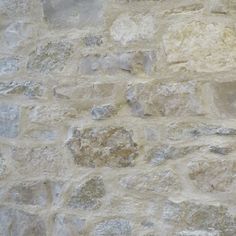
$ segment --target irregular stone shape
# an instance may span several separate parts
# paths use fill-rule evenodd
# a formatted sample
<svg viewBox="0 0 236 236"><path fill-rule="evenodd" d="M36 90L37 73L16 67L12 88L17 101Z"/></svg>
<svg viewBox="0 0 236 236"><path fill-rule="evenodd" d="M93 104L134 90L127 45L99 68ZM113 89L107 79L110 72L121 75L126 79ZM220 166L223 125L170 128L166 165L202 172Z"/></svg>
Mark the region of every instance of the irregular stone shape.
<svg viewBox="0 0 236 236"><path fill-rule="evenodd" d="M101 55L97 54L85 56L86 57L81 58L79 67L80 73L85 74L91 75L101 73L107 73L112 75L118 72L124 72L134 74L142 73L149 74L154 70L156 60L156 56L155 52L151 51L139 51L135 52L131 52Z"/></svg>
<svg viewBox="0 0 236 236"><path fill-rule="evenodd" d="M168 116L199 115L203 114L203 110L199 96L199 90L195 82L191 82L179 83L159 84L155 82L150 83L141 83L130 86L127 91L126 94L127 101L131 108L132 113L136 116L142 117L147 116L153 115L164 116Z"/></svg>
<svg viewBox="0 0 236 236"><path fill-rule="evenodd" d="M8 138L14 138L18 136L19 130L19 124L20 110L18 106L17 105L13 105L1 104L0 107L0 136Z"/></svg>
<svg viewBox="0 0 236 236"><path fill-rule="evenodd" d="M170 26L163 37L164 48L167 55L167 61L174 70L180 70L181 68L192 71L201 72L213 72L226 71L235 68L236 52L236 47L235 43L236 39L236 33L235 29L228 27L221 23L206 23L198 21L193 21L189 23L177 23Z"/></svg>
<svg viewBox="0 0 236 236"><path fill-rule="evenodd" d="M41 97L43 94L43 88L41 84L33 81L25 81L21 82L13 81L11 82L0 82L0 95L15 94L22 94L30 98Z"/></svg>
<svg viewBox="0 0 236 236"><path fill-rule="evenodd" d="M52 26L60 28L91 26L95 26L102 23L103 5L103 0L66 0L68 1L60 0L43 0L43 8L44 16L47 22L49 22Z"/></svg>
<svg viewBox="0 0 236 236"><path fill-rule="evenodd" d="M35 51L32 52L29 56L28 62L27 65L28 70L35 72L44 73L48 73L56 71L62 71L64 67L66 62L69 58L72 53L72 44L68 42L64 41L61 41L57 42L49 42L46 44L38 46Z"/></svg>
<svg viewBox="0 0 236 236"><path fill-rule="evenodd" d="M100 46L103 44L103 40L102 36L98 35L100 36L87 35L89 36L84 37L83 40L84 44L89 47Z"/></svg>
<svg viewBox="0 0 236 236"><path fill-rule="evenodd" d="M58 132L55 130L53 130L49 128L50 129L45 129L41 130L37 129L31 130L26 134L26 136L31 138L35 140L46 141L52 141L56 140L58 136Z"/></svg>
<svg viewBox="0 0 236 236"><path fill-rule="evenodd" d="M66 171L72 172L68 168L67 161L66 157L62 155L59 148L54 146L50 146L44 145L37 147L31 148L20 146L22 147L14 147L12 151L11 157L14 162L16 168L19 173L25 176L38 176L42 174L46 175L57 176L61 176L68 172Z"/></svg>
<svg viewBox="0 0 236 236"><path fill-rule="evenodd" d="M6 161L1 152L0 155L0 180L4 178L5 177L7 172L7 168Z"/></svg>
<svg viewBox="0 0 236 236"><path fill-rule="evenodd" d="M28 39L28 40L32 37L33 33L33 28L32 24L31 24L26 21L19 20L9 25L4 32L3 39L3 41L7 47L8 48L16 48L22 44L22 43Z"/></svg>
<svg viewBox="0 0 236 236"><path fill-rule="evenodd" d="M56 216L55 214L54 220L53 231L52 236L77 236L81 234L83 234L85 226L85 220L80 218L76 215L57 214Z"/></svg>
<svg viewBox="0 0 236 236"><path fill-rule="evenodd" d="M43 105L36 106L30 111L29 118L31 122L42 123L60 122L66 119L67 118L75 118L77 114L77 112L74 108L70 107L63 107L59 105L53 104L51 106L47 106Z"/></svg>
<svg viewBox="0 0 236 236"><path fill-rule="evenodd" d="M211 231L199 230L194 231L188 230L180 232L175 236L220 236L220 235L219 231L215 231L214 229L214 231L210 230Z"/></svg>
<svg viewBox="0 0 236 236"><path fill-rule="evenodd" d="M72 208L78 208L86 210L96 209L100 207L102 202L102 199L105 195L105 186L101 177L96 176L88 180L79 186L73 186L72 188L72 192L69 197L69 199L67 203L68 206Z"/></svg>
<svg viewBox="0 0 236 236"><path fill-rule="evenodd" d="M214 146L210 146L210 149L209 147L210 152L222 155L226 155L232 152L234 150L230 147L224 147Z"/></svg>
<svg viewBox="0 0 236 236"><path fill-rule="evenodd" d="M159 170L154 170L150 171L150 170L146 173L145 171L137 174L135 174L121 178L120 183L122 186L128 189L132 189L142 193L151 192L155 192L159 194L164 194L180 190L181 186L180 182L178 177L174 171L170 169L166 169L168 170L157 171Z"/></svg>
<svg viewBox="0 0 236 236"><path fill-rule="evenodd" d="M234 81L230 82L216 83L213 85L214 95L214 101L215 105L218 110L218 114L223 117L228 117L232 118L236 117L236 95L235 97L236 82Z"/></svg>
<svg viewBox="0 0 236 236"><path fill-rule="evenodd" d="M207 230L211 229L213 231L219 231L223 233L222 235L225 235L224 232L236 225L233 217L229 214L226 207L220 205L214 206L216 205L208 205L186 201L180 202L178 203L170 201L167 201L164 206L162 217L163 220L173 226L176 225L176 226L181 224L181 228L190 228L193 230Z"/></svg>
<svg viewBox="0 0 236 236"><path fill-rule="evenodd" d="M177 147L170 145L162 145L154 147L147 152L146 156L146 160L150 163L155 165L159 165L166 162L168 160L173 160L178 159L184 157L189 154L193 153L197 151L202 147L198 146L189 146Z"/></svg>
<svg viewBox="0 0 236 236"><path fill-rule="evenodd" d="M222 14L226 14L228 11L229 1L227 0L210 0L208 1L207 1L209 12L214 13Z"/></svg>
<svg viewBox="0 0 236 236"><path fill-rule="evenodd" d="M132 229L131 228L129 221L126 220L121 218L114 218L116 219L107 220L100 223L96 225L95 230L94 228L93 236L131 236Z"/></svg>
<svg viewBox="0 0 236 236"><path fill-rule="evenodd" d="M0 61L0 75L4 75L11 74L19 70L19 59L11 57L7 57L9 58L1 58Z"/></svg>
<svg viewBox="0 0 236 236"><path fill-rule="evenodd" d="M103 128L87 128L83 130L74 129L72 136L67 143L68 148L72 153L76 164L83 166L90 167L106 166L115 167L125 167L134 165L134 161L138 154L137 145L133 142L132 138L131 133L122 127L107 127Z"/></svg>
<svg viewBox="0 0 236 236"><path fill-rule="evenodd" d="M44 207L45 207L50 204L55 204L58 202L60 195L62 187L62 183L53 182L48 180L44 180L46 181L28 182L30 181L11 186L8 190L6 190L2 197L3 200L4 198L4 202L9 202L18 204L33 205Z"/></svg>
<svg viewBox="0 0 236 236"><path fill-rule="evenodd" d="M113 106L109 104L105 104L105 105L94 107L92 108L91 113L93 119L96 120L100 120L105 119L111 117L114 113L115 115L115 110L114 106Z"/></svg>
<svg viewBox="0 0 236 236"><path fill-rule="evenodd" d="M9 236L39 236L46 236L46 229L45 224L42 219L38 216L33 214L27 213L23 211L5 207L0 207L0 235Z"/></svg>
<svg viewBox="0 0 236 236"><path fill-rule="evenodd" d="M111 35L114 40L119 42L124 45L132 41L136 41L142 39L150 39L154 36L156 29L155 25L155 21L151 15L136 15L132 17L126 14L118 17L113 23L110 30Z"/></svg>
<svg viewBox="0 0 236 236"><path fill-rule="evenodd" d="M233 191L235 185L236 187L236 162L234 161L226 160L228 161L214 160L210 161L204 160L200 160L198 161L193 161L188 164L189 172L189 176L190 178L197 187L201 190L205 192L224 192L228 190Z"/></svg>
<svg viewBox="0 0 236 236"><path fill-rule="evenodd" d="M178 14L182 13L186 13L198 11L202 10L204 6L202 5L204 4L198 3L194 4L191 4L182 6L175 8L174 8L170 10L165 11L165 15Z"/></svg>
<svg viewBox="0 0 236 236"><path fill-rule="evenodd" d="M198 138L202 136L235 136L236 134L236 129L222 126L218 125L214 125L202 123L195 123L181 122L179 123L172 123L168 125L167 131L167 135L169 139L174 140L183 140L194 139Z"/></svg>

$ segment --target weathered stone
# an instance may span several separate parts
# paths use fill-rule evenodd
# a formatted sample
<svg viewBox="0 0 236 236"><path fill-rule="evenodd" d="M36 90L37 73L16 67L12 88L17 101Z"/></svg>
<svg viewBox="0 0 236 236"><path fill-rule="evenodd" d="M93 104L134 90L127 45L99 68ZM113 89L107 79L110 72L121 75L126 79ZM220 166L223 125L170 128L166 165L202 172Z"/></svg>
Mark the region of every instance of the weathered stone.
<svg viewBox="0 0 236 236"><path fill-rule="evenodd" d="M56 203L59 199L62 187L62 183L58 183L47 180L43 181L39 181L31 182L30 181L18 184L16 184L10 187L5 191L2 197L5 203L6 202L14 203L18 204L33 205L44 207L45 207L50 204L56 204Z"/></svg>
<svg viewBox="0 0 236 236"><path fill-rule="evenodd" d="M0 95L17 94L22 94L30 98L41 97L43 94L43 88L41 84L33 81L25 81L21 82L13 81L11 82L0 82Z"/></svg>
<svg viewBox="0 0 236 236"><path fill-rule="evenodd" d="M0 61L0 75L4 75L13 73L19 70L19 60L18 58L8 57L6 58L1 58Z"/></svg>
<svg viewBox="0 0 236 236"><path fill-rule="evenodd" d="M136 52L116 53L111 54L99 55L99 54L84 56L86 57L81 58L80 62L79 69L82 74L86 74L90 75L94 74L103 73L113 74L117 72L124 72L134 74L140 73L151 74L153 71L155 66L156 56L155 52L151 51L140 51Z"/></svg>
<svg viewBox="0 0 236 236"><path fill-rule="evenodd" d="M154 18L150 15L139 15L133 16L133 17L126 14L118 17L113 23L110 31L111 33L112 38L116 41L120 42L121 44L125 45L130 42L142 39L151 39L154 35L156 30Z"/></svg>
<svg viewBox="0 0 236 236"><path fill-rule="evenodd" d="M102 36L97 36L89 35L83 38L83 40L84 44L89 47L97 46L101 46L103 44L103 40Z"/></svg>
<svg viewBox="0 0 236 236"><path fill-rule="evenodd" d="M3 158L2 153L0 153L0 180L5 177L7 170L6 161L4 157Z"/></svg>
<svg viewBox="0 0 236 236"><path fill-rule="evenodd" d="M12 151L11 158L13 159L18 172L25 176L38 176L42 174L45 175L61 176L68 172L68 163L66 157L62 155L58 147L46 145L41 146L32 148L23 147L14 147Z"/></svg>
<svg viewBox="0 0 236 236"><path fill-rule="evenodd" d="M232 118L236 117L236 105L235 107L236 99L235 92L236 86L236 82L232 81L230 82L216 83L213 85L214 95L214 101L215 105L218 110L218 114L222 117L228 117Z"/></svg>
<svg viewBox="0 0 236 236"><path fill-rule="evenodd" d="M100 120L105 119L111 117L114 113L115 115L115 110L114 106L113 106L109 104L105 104L105 105L94 107L92 108L91 113L93 119L96 120Z"/></svg>
<svg viewBox="0 0 236 236"><path fill-rule="evenodd" d="M0 235L9 236L46 236L46 229L45 224L42 219L38 216L33 214L27 213L23 211L5 207L0 207Z"/></svg>
<svg viewBox="0 0 236 236"><path fill-rule="evenodd" d="M193 161L188 164L189 170L189 176L190 178L197 187L201 190L205 192L220 192L231 191L233 190L236 183L236 162L227 160L228 161L220 160L214 160L210 161L204 160L201 160L197 161Z"/></svg>
<svg viewBox="0 0 236 236"><path fill-rule="evenodd" d="M152 148L147 152L146 156L146 160L150 163L154 165L159 165L169 160L173 160L178 159L184 157L189 154L191 154L197 151L202 147L198 146L189 146L177 147L170 145L161 145Z"/></svg>
<svg viewBox="0 0 236 236"><path fill-rule="evenodd" d="M214 206L216 205L208 205L186 201L180 202L178 203L170 201L167 201L164 207L162 216L163 220L167 222L173 226L176 225L181 224L181 227L187 228L191 228L193 230L207 230L209 229L223 232L232 227L235 226L235 222L232 216L228 212L226 207L220 205Z"/></svg>
<svg viewBox="0 0 236 236"><path fill-rule="evenodd" d="M85 220L80 218L76 215L61 214L57 214L54 218L53 232L52 235L55 236L77 236L84 233L83 232L85 227Z"/></svg>
<svg viewBox="0 0 236 236"><path fill-rule="evenodd" d="M204 113L201 103L201 101L198 96L199 92L196 83L192 82L177 83L161 84L154 82L150 83L141 83L130 86L127 91L126 94L127 101L131 108L133 114L141 117L153 115L166 116L194 115L199 115Z"/></svg>
<svg viewBox="0 0 236 236"><path fill-rule="evenodd" d="M137 144L133 142L131 133L123 127L106 127L104 128L87 128L83 130L75 129L74 130L71 138L68 140L67 145L69 149L72 153L75 161L78 165L90 167L104 166L117 167L125 167L134 165L134 161L138 154Z"/></svg>
<svg viewBox="0 0 236 236"><path fill-rule="evenodd" d="M178 123L172 123L168 125L167 131L167 135L169 139L174 140L183 140L194 139L198 138L202 136L235 136L236 134L236 130L235 128L231 128L218 125L214 125L202 123L195 123L182 122Z"/></svg>
<svg viewBox="0 0 236 236"><path fill-rule="evenodd" d="M18 136L19 130L19 124L20 110L18 106L17 105L13 105L1 104L0 107L0 136L8 138L14 138Z"/></svg>
<svg viewBox="0 0 236 236"><path fill-rule="evenodd" d="M67 201L67 205L72 208L78 208L86 210L96 209L100 207L102 202L102 198L104 197L106 192L105 190L105 186L101 177L96 176L86 181L82 184L78 186L72 186L72 192L69 197L69 200Z"/></svg>
<svg viewBox="0 0 236 236"><path fill-rule="evenodd" d="M204 6L202 5L204 4L198 3L193 3L195 4L191 4L178 7L165 11L165 15L177 14L186 13L198 11L202 10Z"/></svg>
<svg viewBox="0 0 236 236"><path fill-rule="evenodd" d="M26 21L20 20L9 25L4 32L4 34L2 37L4 43L7 47L7 50L14 48L16 48L19 46L28 39L28 40L32 37L33 33L33 28L32 24L31 24ZM5 49L4 47L3 50Z"/></svg>
<svg viewBox="0 0 236 236"><path fill-rule="evenodd" d="M131 236L132 229L131 228L129 221L126 220L121 218L114 218L116 219L107 220L100 223L96 225L95 230L94 228L93 236Z"/></svg>
<svg viewBox="0 0 236 236"><path fill-rule="evenodd" d="M67 61L72 53L72 44L68 42L64 41L60 41L58 42L48 42L47 44L43 44L37 47L35 51L34 51L29 55L29 59L27 65L28 70L35 72L44 73L48 73L56 71L62 71Z"/></svg>
<svg viewBox="0 0 236 236"><path fill-rule="evenodd" d="M234 150L230 147L224 147L214 146L210 146L210 149L209 147L210 152L222 155L226 155L232 152Z"/></svg>
<svg viewBox="0 0 236 236"><path fill-rule="evenodd" d="M70 27L95 26L102 21L103 5L103 1L99 0L70 0L65 1L61 0L43 0L43 8L44 16L47 22L48 22L55 27L61 28Z"/></svg>
<svg viewBox="0 0 236 236"><path fill-rule="evenodd" d="M226 14L228 12L229 0L211 0L207 1L209 12L214 13L222 14Z"/></svg>
<svg viewBox="0 0 236 236"><path fill-rule="evenodd" d="M202 230L197 230L195 231L188 230L180 232L175 236L220 236L220 235L219 231L216 231L214 230L215 231L209 230L210 231L206 230L208 231Z"/></svg>
<svg viewBox="0 0 236 236"><path fill-rule="evenodd" d="M170 169L160 171L156 170L154 170L146 172L145 171L137 174L133 174L129 176L121 178L120 183L122 186L128 189L132 189L137 191L138 193L153 192L160 194L166 194L168 193L177 191L181 189L181 185L179 180L178 177L174 171Z"/></svg>
<svg viewBox="0 0 236 236"><path fill-rule="evenodd" d="M164 48L167 55L167 60L174 70L180 70L181 68L192 71L203 72L213 72L226 71L235 68L236 52L236 47L235 43L236 39L236 33L234 28L228 27L220 23L206 23L198 21L193 21L189 23L179 23L171 25L163 37Z"/></svg>
<svg viewBox="0 0 236 236"><path fill-rule="evenodd" d="M35 140L44 141L54 141L58 136L58 132L55 130L53 130L49 128L50 129L41 129L43 130L36 129L30 130L26 135L26 136L31 138Z"/></svg>
<svg viewBox="0 0 236 236"><path fill-rule="evenodd" d="M57 104L52 104L51 106L41 105L33 107L30 112L29 117L29 118L31 122L42 123L60 122L62 121L69 118L75 118L77 114L77 112L74 108L70 107L63 107Z"/></svg>

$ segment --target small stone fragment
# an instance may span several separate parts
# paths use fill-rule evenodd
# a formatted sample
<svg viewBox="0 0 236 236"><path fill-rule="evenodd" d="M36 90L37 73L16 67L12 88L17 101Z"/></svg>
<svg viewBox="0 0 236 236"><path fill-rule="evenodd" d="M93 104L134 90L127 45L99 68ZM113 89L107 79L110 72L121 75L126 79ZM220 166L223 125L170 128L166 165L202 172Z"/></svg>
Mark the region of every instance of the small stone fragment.
<svg viewBox="0 0 236 236"><path fill-rule="evenodd" d="M100 120L105 119L110 117L115 113L115 109L112 105L108 104L105 104L105 105L94 107L92 108L91 113L93 119L96 120Z"/></svg>
<svg viewBox="0 0 236 236"><path fill-rule="evenodd" d="M86 36L83 40L85 45L89 47L100 46L103 44L103 40L102 36L95 36L90 35Z"/></svg>
<svg viewBox="0 0 236 236"><path fill-rule="evenodd" d="M211 13L222 14L226 14L228 12L228 8L229 0L209 0L208 2L207 0L209 10Z"/></svg>
<svg viewBox="0 0 236 236"><path fill-rule="evenodd" d="M210 152L222 155L226 155L233 151L232 148L228 147L211 146L210 145L209 151L210 149Z"/></svg>
<svg viewBox="0 0 236 236"><path fill-rule="evenodd" d="M80 187L73 186L72 193L67 204L69 207L74 208L78 208L86 210L96 209L100 207L102 198L105 196L105 186L101 177L96 176L88 180L84 183L79 186Z"/></svg>
<svg viewBox="0 0 236 236"><path fill-rule="evenodd" d="M220 235L219 231L211 230L207 231L209 230L205 231L207 230L197 230L193 231L191 230L185 230L187 231L183 231L176 234L178 235L175 236L220 236Z"/></svg>
<svg viewBox="0 0 236 236"><path fill-rule="evenodd" d="M5 75L13 73L19 70L19 59L11 57L7 57L9 58L0 58L0 75Z"/></svg>
<svg viewBox="0 0 236 236"><path fill-rule="evenodd" d="M131 227L129 221L126 220L121 218L116 218L118 219L113 219L104 221L96 225L93 235L94 236L131 236L131 231L132 233Z"/></svg>

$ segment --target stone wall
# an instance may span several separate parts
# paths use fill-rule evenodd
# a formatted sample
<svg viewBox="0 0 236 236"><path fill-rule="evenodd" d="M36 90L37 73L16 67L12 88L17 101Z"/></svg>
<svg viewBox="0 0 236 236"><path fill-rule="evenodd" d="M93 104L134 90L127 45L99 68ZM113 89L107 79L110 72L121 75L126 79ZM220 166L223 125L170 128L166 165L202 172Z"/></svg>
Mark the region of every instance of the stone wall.
<svg viewBox="0 0 236 236"><path fill-rule="evenodd" d="M0 216L0 236L75 236L79 235L98 236L236 236L236 4L235 0L0 0Z"/></svg>

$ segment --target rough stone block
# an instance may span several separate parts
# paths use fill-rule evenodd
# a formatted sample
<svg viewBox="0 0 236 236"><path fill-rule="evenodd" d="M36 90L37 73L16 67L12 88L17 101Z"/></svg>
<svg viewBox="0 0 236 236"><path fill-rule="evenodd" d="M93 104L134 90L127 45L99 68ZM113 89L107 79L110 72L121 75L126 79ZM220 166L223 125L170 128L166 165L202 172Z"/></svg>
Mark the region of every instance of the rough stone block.
<svg viewBox="0 0 236 236"><path fill-rule="evenodd" d="M81 166L94 167L102 166L119 167L125 167L134 165L134 161L138 154L137 144L133 141L131 132L122 127L105 127L103 128L87 128L82 130L74 129L72 136L68 141L67 145L73 156L76 164Z"/></svg>
<svg viewBox="0 0 236 236"><path fill-rule="evenodd" d="M0 136L8 138L14 138L18 136L19 130L20 109L19 106L15 105L0 104Z"/></svg>

